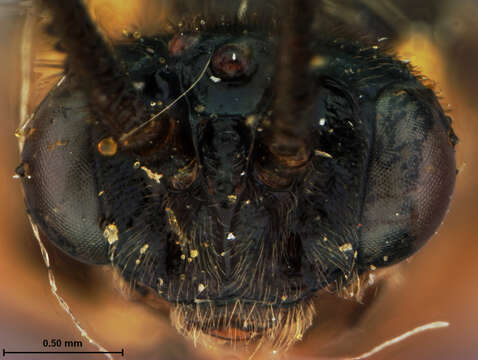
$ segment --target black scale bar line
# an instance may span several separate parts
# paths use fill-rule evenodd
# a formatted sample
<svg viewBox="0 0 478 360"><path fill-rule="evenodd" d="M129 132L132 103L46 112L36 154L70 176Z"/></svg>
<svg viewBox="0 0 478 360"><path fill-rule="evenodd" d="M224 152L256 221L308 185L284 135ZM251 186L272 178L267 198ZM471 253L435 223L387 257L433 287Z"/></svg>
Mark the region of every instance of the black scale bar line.
<svg viewBox="0 0 478 360"><path fill-rule="evenodd" d="M115 351L117 352L111 351L7 351L3 348L2 355L4 357L9 354L63 354L119 354L124 357L124 349L121 349L121 351Z"/></svg>

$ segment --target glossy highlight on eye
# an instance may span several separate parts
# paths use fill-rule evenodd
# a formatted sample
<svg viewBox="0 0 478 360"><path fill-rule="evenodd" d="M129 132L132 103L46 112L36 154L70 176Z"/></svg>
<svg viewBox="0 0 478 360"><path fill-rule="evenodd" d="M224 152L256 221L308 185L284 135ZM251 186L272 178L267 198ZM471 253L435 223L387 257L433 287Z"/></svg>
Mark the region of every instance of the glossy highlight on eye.
<svg viewBox="0 0 478 360"><path fill-rule="evenodd" d="M211 65L213 74L225 81L238 79L251 76L254 71L254 64L251 58L250 49L231 44L224 45L216 51L212 59Z"/></svg>

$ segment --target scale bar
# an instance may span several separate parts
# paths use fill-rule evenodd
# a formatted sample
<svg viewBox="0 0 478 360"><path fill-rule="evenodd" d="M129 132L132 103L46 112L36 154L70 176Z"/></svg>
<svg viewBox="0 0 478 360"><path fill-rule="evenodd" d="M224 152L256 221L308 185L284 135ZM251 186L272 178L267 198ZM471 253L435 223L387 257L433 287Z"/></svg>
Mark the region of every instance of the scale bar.
<svg viewBox="0 0 478 360"><path fill-rule="evenodd" d="M38 355L45 354L119 354L124 357L124 349L121 349L121 351L115 351L117 352L111 351L6 351L4 348L2 353L3 357L4 357L9 354L40 354Z"/></svg>

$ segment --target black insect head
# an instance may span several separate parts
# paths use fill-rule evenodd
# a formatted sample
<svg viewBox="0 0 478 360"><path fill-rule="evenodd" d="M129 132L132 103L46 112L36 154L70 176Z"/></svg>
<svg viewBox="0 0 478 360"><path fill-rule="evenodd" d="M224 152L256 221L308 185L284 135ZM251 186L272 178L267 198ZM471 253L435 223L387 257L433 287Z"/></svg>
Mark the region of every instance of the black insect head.
<svg viewBox="0 0 478 360"><path fill-rule="evenodd" d="M111 48L96 29L81 1L45 1L54 14L53 25L68 56L66 78L44 99L31 122L19 170L24 179L27 206L32 218L47 238L72 257L93 264L112 264L133 289L152 293L172 303L175 325L186 334L200 330L214 335L227 328L243 329L250 337L265 336L283 347L300 338L313 319L312 296L325 287L355 293L359 277L378 268L396 263L417 251L439 226L448 205L455 179L454 145L457 140L432 90L421 84L405 64L381 52L376 45L368 46L356 41L332 38L317 29L318 2L305 0L281 1L267 20L257 16L252 6L250 17L215 17L215 21L200 14L170 33L150 37L132 36Z"/></svg>

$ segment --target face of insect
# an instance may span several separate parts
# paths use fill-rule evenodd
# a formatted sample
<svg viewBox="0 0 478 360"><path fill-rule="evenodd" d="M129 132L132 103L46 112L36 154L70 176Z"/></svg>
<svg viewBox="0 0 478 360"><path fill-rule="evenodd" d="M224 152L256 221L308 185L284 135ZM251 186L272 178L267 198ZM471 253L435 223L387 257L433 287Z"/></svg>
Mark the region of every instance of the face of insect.
<svg viewBox="0 0 478 360"><path fill-rule="evenodd" d="M21 165L16 172L22 176L29 213L44 235L67 254L85 263L111 264L132 287L141 292L151 292L173 304L173 322L184 334L202 332L218 337L239 340L268 338L277 346L286 346L299 339L311 323L314 314L311 297L326 286L355 295L360 277L377 268L396 263L417 251L439 226L449 202L455 179L454 145L457 140L434 94L413 76L406 65L381 53L376 47L346 41L315 38L310 47L314 54L307 70L315 88L304 115L305 160L295 162L290 158L277 156L273 144L279 114L275 105L278 71L276 61L280 40L261 30L220 26L210 29L128 41L115 47L117 56L125 64L129 78L144 106L155 114L153 121L127 132L121 140L101 120L79 75L72 70L40 105L26 132ZM120 113L123 109L113 103L110 114ZM283 174L283 164L295 170Z"/></svg>

